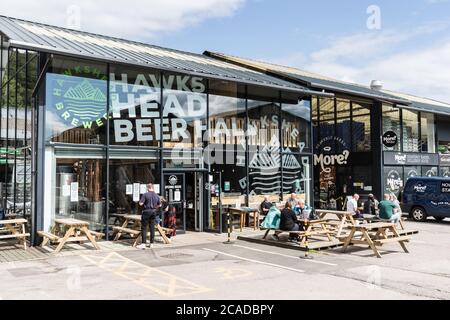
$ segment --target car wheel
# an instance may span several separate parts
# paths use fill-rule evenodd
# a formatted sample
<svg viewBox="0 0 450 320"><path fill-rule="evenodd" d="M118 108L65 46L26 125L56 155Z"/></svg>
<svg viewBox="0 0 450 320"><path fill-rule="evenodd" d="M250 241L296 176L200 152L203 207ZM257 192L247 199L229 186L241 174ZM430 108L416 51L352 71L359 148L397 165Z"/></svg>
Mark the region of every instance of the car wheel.
<svg viewBox="0 0 450 320"><path fill-rule="evenodd" d="M427 216L425 210L419 207L415 207L417 208L413 208L413 209L411 212L411 216L414 221L418 221L422 222L426 220L427 218Z"/></svg>
<svg viewBox="0 0 450 320"><path fill-rule="evenodd" d="M438 221L442 221L446 218L444 217L438 217L434 216L433 218Z"/></svg>

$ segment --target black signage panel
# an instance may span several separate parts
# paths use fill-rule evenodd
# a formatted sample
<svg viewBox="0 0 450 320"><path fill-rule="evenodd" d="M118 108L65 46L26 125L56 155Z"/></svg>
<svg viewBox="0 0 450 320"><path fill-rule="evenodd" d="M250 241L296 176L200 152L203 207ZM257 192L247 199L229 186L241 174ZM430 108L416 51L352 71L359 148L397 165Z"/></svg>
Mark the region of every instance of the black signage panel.
<svg viewBox="0 0 450 320"><path fill-rule="evenodd" d="M410 153L386 152L384 152L384 165L417 165L438 166L439 164L439 154L432 154Z"/></svg>
<svg viewBox="0 0 450 320"><path fill-rule="evenodd" d="M443 166L450 166L450 154L441 154L440 157L440 165Z"/></svg>
<svg viewBox="0 0 450 320"><path fill-rule="evenodd" d="M383 134L382 139L383 145L387 147L387 148L391 148L397 145L398 139L396 132L392 131L388 131Z"/></svg>

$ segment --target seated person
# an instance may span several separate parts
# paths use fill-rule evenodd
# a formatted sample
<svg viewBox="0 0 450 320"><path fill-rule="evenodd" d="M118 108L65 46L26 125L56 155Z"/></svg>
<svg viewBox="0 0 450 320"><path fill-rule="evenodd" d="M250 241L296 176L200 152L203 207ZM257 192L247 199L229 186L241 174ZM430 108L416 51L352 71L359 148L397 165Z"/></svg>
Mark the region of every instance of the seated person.
<svg viewBox="0 0 450 320"><path fill-rule="evenodd" d="M292 209L292 205L289 201L285 203L285 208L281 211L280 222L280 230L287 231L304 231L304 226L303 222L299 221L296 215ZM298 236L294 234L290 234L289 239L290 241L299 239L298 238Z"/></svg>
<svg viewBox="0 0 450 320"><path fill-rule="evenodd" d="M296 212L298 219L303 220L310 220L312 217L312 208L310 207L306 204L304 199L300 199L298 202L298 209Z"/></svg>
<svg viewBox="0 0 450 320"><path fill-rule="evenodd" d="M266 194L264 197L264 201L261 203L260 208L261 215L268 215L266 214L270 211L269 210L273 205L270 201L269 203L269 198Z"/></svg>
<svg viewBox="0 0 450 320"><path fill-rule="evenodd" d="M358 194L354 194L351 199L348 200L347 205L347 210L348 212L352 212L354 218L363 218L363 216L360 212L358 206L359 195Z"/></svg>
<svg viewBox="0 0 450 320"><path fill-rule="evenodd" d="M276 230L279 229L280 221L280 215L281 215L280 211L276 206L272 206L269 210L265 218L261 224L261 228L268 229L272 229Z"/></svg>
<svg viewBox="0 0 450 320"><path fill-rule="evenodd" d="M378 204L379 204L378 200L376 200L373 194L369 194L368 196L368 200L365 202L364 203L364 214L371 215L378 215Z"/></svg>
<svg viewBox="0 0 450 320"><path fill-rule="evenodd" d="M298 202L297 197L295 193L292 193L288 199L287 198L287 202L289 202L291 206L292 210L295 210L298 205Z"/></svg>
<svg viewBox="0 0 450 320"><path fill-rule="evenodd" d="M397 224L400 221L401 217L401 213L394 202L390 200L390 196L389 194L385 194L384 196L384 200L380 202L378 206L379 210L379 217L384 220L388 220L393 223Z"/></svg>

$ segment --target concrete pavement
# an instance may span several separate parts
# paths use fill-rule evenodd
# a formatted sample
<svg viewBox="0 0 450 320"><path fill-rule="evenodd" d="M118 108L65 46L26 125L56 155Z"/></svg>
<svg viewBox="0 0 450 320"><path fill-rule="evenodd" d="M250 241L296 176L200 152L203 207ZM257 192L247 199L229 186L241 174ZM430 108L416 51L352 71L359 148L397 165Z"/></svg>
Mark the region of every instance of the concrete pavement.
<svg viewBox="0 0 450 320"><path fill-rule="evenodd" d="M243 299L450 299L450 221L438 223L431 220L426 223L408 222L408 227L421 231L408 245L409 254L404 253L398 244L390 244L383 248L381 259L374 257L371 250L364 247L354 247L342 254L339 248L313 254L314 260L299 259L303 252L240 241L236 241L231 245L224 244L225 235L191 233L177 236L171 245L159 245L153 250L139 250L131 248L126 244L104 243L102 252L89 249L66 251L64 255L54 256L50 254L31 260L0 263L0 298L7 299Z"/></svg>

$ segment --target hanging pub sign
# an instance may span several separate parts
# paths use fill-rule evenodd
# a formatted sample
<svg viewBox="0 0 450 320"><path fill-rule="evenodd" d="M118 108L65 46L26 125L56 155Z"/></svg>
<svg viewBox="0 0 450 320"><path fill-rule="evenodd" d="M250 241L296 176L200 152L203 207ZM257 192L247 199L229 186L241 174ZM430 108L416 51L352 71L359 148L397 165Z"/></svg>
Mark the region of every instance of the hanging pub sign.
<svg viewBox="0 0 450 320"><path fill-rule="evenodd" d="M432 154L410 153L388 152L384 152L384 165L417 165L438 166L439 164L439 156L436 154Z"/></svg>
<svg viewBox="0 0 450 320"><path fill-rule="evenodd" d="M388 148L392 148L397 145L398 141L398 137L396 133L396 132L389 130L391 131L387 131L383 134L382 139L383 145Z"/></svg>

